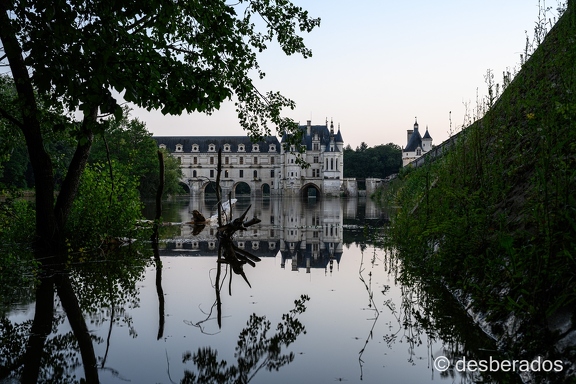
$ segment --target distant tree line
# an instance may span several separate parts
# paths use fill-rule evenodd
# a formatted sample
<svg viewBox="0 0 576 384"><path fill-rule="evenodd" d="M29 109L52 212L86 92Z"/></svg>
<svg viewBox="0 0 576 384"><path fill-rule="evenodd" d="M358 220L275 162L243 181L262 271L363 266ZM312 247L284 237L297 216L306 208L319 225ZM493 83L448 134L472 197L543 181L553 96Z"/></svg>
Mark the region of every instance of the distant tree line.
<svg viewBox="0 0 576 384"><path fill-rule="evenodd" d="M371 148L363 141L360 146L353 150L349 144L344 148L344 177L369 178L384 178L390 175L397 173L402 166L402 148L396 144L390 143L383 145L378 145Z"/></svg>

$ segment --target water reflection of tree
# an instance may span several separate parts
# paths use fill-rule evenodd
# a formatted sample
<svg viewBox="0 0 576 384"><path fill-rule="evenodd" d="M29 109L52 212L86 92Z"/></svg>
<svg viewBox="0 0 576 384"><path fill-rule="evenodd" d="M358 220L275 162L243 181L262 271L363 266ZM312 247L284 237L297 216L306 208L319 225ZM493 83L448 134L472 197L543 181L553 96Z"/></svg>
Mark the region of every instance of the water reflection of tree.
<svg viewBox="0 0 576 384"><path fill-rule="evenodd" d="M365 270L364 265L364 249L361 249L361 260L359 268L359 278L364 285L368 295L368 309L372 311L375 316L371 319L367 320L373 320L372 326L370 330L362 348L359 353L360 375L360 380L364 379L363 378L363 366L364 362L362 359L365 350L369 342L369 341L373 339L373 331L379 318L380 312L376 305L376 303L374 300L374 293L372 287L372 274L371 270L368 274L368 280L367 282L363 274ZM376 252L375 250L370 263L373 269L376 261Z"/></svg>
<svg viewBox="0 0 576 384"><path fill-rule="evenodd" d="M180 382L184 384L193 383L217 384L232 383L249 383L260 370L277 371L282 367L292 362L295 356L293 352L283 353L283 349L294 343L300 334L306 333L305 327L300 321L297 316L303 313L306 309L305 303L310 299L307 295L302 295L300 299L295 300L295 308L282 316L282 322L277 325L277 332L268 338L268 333L271 328L271 322L264 316L251 315L246 327L240 333L235 351L235 355L238 364L229 366L225 360L218 361L218 351L209 347L199 348L195 354L188 352L184 354L183 362L191 361L197 366L197 372L185 371L184 377Z"/></svg>
<svg viewBox="0 0 576 384"><path fill-rule="evenodd" d="M98 365L93 343L103 343L102 338L92 336L88 330L84 313L88 314L91 322L101 324L108 318L111 323L120 321L120 317L113 315L115 308L126 307L137 304L136 295L136 281L143 273L148 258L139 256L135 249L126 249L105 255L102 259L89 263L72 264L66 267L59 265L44 265L41 269L35 294L35 306L34 319L15 324L4 317L0 323L0 381L9 378L19 378L22 383L52 382L65 383L79 382L75 375L78 368L84 367L84 381L88 383L98 383L98 369L104 368L104 358ZM67 320L71 328L70 332L56 334L59 326ZM64 312L57 310L57 305L62 307Z"/></svg>
<svg viewBox="0 0 576 384"><path fill-rule="evenodd" d="M408 347L408 362L415 364L416 349L423 344L423 339L426 338L429 359L428 364L434 375L433 360L440 355L449 358L453 368L456 362L464 357L468 360L488 360L491 356L496 359L505 359L496 349L495 343L484 334L468 317L466 313L449 293L441 284L417 275L407 269L394 254L393 250L385 253L384 260L384 267L394 278L396 283L400 284L401 292L401 299L399 307L390 298L383 303L395 317L397 325L390 325L390 332L383 337L384 341L391 347L393 343L406 343ZM443 378L458 379L462 382L509 383L518 383L522 381L516 375L503 372L459 372L451 368L443 372L436 372ZM441 341L443 346L440 351L432 351L432 345L437 341Z"/></svg>

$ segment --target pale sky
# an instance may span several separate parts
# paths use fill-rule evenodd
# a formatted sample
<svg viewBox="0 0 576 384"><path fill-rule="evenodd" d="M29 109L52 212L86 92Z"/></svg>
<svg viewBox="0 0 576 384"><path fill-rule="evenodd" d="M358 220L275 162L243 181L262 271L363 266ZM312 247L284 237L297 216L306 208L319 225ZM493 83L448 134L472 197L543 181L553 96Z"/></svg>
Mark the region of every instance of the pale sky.
<svg viewBox="0 0 576 384"><path fill-rule="evenodd" d="M371 146L392 142L404 147L406 143L406 130L412 128L416 116L423 133L427 125L435 145L449 138L451 110L453 132L459 130L463 122L467 102L472 110L476 104L476 94L485 95L486 89L484 77L489 68L495 73L495 82L502 83L502 71L518 67L527 36L532 37L538 16L538 0L414 0L410 1L388 0L317 0L313 1L295 0L295 4L302 6L314 17L322 17L321 26L303 37L314 55L306 60L297 55L286 57L276 46L260 56L260 64L267 77L256 83L261 91L279 91L297 103L295 111L287 111L286 115L301 123L324 124L326 119L333 119L335 126L340 125L345 144L356 148L362 141ZM153 135L245 135L238 122L233 103L229 102L211 116L198 113L179 116L164 116L157 112L134 109L133 115L144 121ZM551 17L556 15L557 0L549 0L546 5L552 7Z"/></svg>

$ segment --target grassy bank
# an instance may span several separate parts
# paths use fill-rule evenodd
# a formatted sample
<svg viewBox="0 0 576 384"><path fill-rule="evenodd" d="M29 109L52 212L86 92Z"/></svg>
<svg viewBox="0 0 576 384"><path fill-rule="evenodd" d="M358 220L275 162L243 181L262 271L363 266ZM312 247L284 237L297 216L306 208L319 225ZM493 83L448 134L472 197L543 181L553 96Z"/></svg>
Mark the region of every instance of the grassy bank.
<svg viewBox="0 0 576 384"><path fill-rule="evenodd" d="M573 309L576 303L576 117L576 12L573 1L565 13L514 78L497 101L488 100L489 108L484 117L467 128L459 137L457 144L441 159L417 169L405 169L385 195L388 202L401 207L393 221L390 233L391 243L398 249L407 269L427 274L442 281L466 303L471 311L484 314L491 333L500 340L500 345L517 358L532 358L537 355L560 356L567 361L575 361L576 320Z"/></svg>

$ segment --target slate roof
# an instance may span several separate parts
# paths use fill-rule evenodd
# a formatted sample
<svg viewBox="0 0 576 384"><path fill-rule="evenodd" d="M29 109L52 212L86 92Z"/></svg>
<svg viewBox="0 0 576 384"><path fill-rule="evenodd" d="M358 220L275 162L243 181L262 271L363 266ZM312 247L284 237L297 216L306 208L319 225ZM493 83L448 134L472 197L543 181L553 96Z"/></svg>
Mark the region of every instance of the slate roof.
<svg viewBox="0 0 576 384"><path fill-rule="evenodd" d="M252 144L259 144L259 151L255 153L268 153L271 145L275 145L275 150L272 152L280 153L280 144L276 136L268 137L262 142L253 143L248 136L153 136L153 138L159 145L164 144L168 150L172 153L176 152L176 145L179 144L183 145L183 153L192 152L192 144L198 144L199 148L198 153L207 153L210 144L215 144L216 153L220 147L223 149L225 144L231 144L230 153L238 153L238 144L244 144L245 149L242 153L252 153Z"/></svg>
<svg viewBox="0 0 576 384"><path fill-rule="evenodd" d="M422 148L422 138L418 130L418 126L416 125L415 124L415 128L408 142L406 147L404 148L404 152L415 152L418 147Z"/></svg>
<svg viewBox="0 0 576 384"><path fill-rule="evenodd" d="M424 134L423 139L432 139L428 131L428 126L426 129L425 136Z"/></svg>
<svg viewBox="0 0 576 384"><path fill-rule="evenodd" d="M317 133L320 140L320 145L324 145L328 148L330 141L330 131L326 125L310 125L310 135L307 135L308 125L302 125L298 127L303 133L303 137L301 143L305 145L307 150L312 150L312 140ZM339 128L338 131L334 136L334 143L343 143L343 139ZM282 143L287 142L287 135L282 136ZM333 150L338 151L337 146Z"/></svg>
<svg viewBox="0 0 576 384"><path fill-rule="evenodd" d="M184 238L178 242L182 243L181 248L177 248L174 240L165 242L165 247L159 250L161 256L194 256L198 257L211 256L216 257L218 254L218 246L215 238L210 240L210 242L215 243L215 248L210 249L208 240L196 240L192 238ZM275 257L279 251L279 248L273 249L268 249L269 240L248 240L243 242L245 242L246 246L245 250L256 256L263 258L268 257ZM258 242L258 249L252 249L252 242ZM271 242L275 242L277 248L279 244L278 239L270 239ZM192 245L193 240L198 243L198 248L193 248Z"/></svg>
<svg viewBox="0 0 576 384"><path fill-rule="evenodd" d="M297 266L300 268L306 268L306 259L310 259L310 268L317 268L326 269L329 265L331 259L336 261L339 265L342 256L342 252L334 252L332 259L330 256L329 247L329 243L325 242L325 248L318 252L318 257L316 258L312 257L313 254L311 244L307 244L306 249L302 250L300 247L301 241L295 242L294 251L289 251L289 242L285 241L286 246L284 251L281 251L283 261L291 259L294 252L297 254Z"/></svg>

